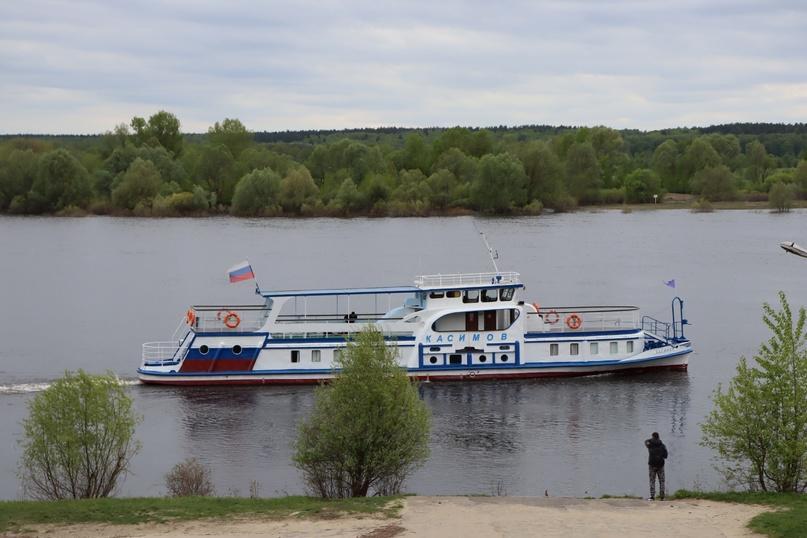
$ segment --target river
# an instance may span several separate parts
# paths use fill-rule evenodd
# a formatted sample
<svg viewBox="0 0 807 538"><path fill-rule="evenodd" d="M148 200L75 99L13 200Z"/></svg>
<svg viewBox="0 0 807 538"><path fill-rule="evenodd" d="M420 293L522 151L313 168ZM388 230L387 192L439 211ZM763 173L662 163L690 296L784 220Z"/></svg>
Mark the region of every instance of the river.
<svg viewBox="0 0 807 538"><path fill-rule="evenodd" d="M0 498L13 499L23 494L16 474L22 421L31 395L67 370L110 371L133 382L128 389L143 420L136 434L143 445L118 493L122 495L164 495L163 475L176 463L192 455L212 467L218 494L248 494L251 480L258 480L263 495L302 493L303 485L290 460L297 424L312 410L312 387L175 388L142 386L134 382L142 341L168 340L189 304L247 303L256 300L251 284L228 284L224 270L241 260L250 259L262 287L276 289L410 284L415 274L490 271L491 265L474 225L483 230L499 254L500 269L519 271L527 289L525 299L545 305L635 304L652 317L669 319L671 298L683 296L693 348L688 372L511 382L423 383L419 389L432 414L431 455L426 465L410 478L406 490L419 494L600 495L605 493L647 495L646 451L642 441L657 430L668 447L667 488L723 487L708 450L700 446L700 423L711 408L710 396L717 384L730 380L740 355L751 357L768 334L760 319L762 302L777 303L777 290L785 290L792 305L807 305L807 260L783 253L777 243L786 240L807 243L807 212L725 211L707 214L664 210L627 213L604 211L517 218L303 219L161 219L0 217ZM674 291L663 283L675 278Z"/></svg>

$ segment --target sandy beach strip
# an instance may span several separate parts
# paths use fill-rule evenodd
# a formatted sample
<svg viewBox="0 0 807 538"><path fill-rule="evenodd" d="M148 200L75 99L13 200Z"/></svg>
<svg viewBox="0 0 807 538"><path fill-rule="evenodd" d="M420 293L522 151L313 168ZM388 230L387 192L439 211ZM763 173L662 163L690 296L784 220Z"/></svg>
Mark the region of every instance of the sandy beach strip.
<svg viewBox="0 0 807 538"><path fill-rule="evenodd" d="M116 537L149 537L172 538L241 536L390 538L400 536L483 538L500 537L568 537L572 536L633 538L660 537L718 538L757 536L745 527L751 518L769 508L765 507L698 500L655 502L633 499L587 499L540 497L408 497L403 502L404 507L397 518L362 517L350 516L327 519L308 518L208 520L120 526L112 525L39 526L34 529L37 533L55 537L65 536L95 538Z"/></svg>

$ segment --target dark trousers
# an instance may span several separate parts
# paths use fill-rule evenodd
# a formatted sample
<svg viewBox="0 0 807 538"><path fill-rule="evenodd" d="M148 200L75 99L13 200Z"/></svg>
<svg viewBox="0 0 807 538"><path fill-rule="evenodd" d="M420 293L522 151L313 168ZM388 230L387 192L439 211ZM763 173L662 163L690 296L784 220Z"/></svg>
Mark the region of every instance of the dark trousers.
<svg viewBox="0 0 807 538"><path fill-rule="evenodd" d="M664 466L656 467L651 465L649 468L649 475L650 495L651 499L655 497L655 480L658 476L660 498L663 500L665 496L665 475Z"/></svg>

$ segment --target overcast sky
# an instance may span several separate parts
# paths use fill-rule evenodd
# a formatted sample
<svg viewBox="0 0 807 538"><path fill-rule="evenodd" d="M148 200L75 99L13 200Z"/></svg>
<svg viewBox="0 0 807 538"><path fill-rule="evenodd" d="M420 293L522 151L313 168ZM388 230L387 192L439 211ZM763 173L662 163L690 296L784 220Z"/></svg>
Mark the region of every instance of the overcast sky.
<svg viewBox="0 0 807 538"><path fill-rule="evenodd" d="M178 115L184 131L201 132L223 117L238 117L250 130L269 130L398 126L477 126L537 124L594 125L647 129L744 121L807 122L807 2L720 1L692 2L688 0L543 2L448 1L286 2L256 1L80 1L0 0L0 133L97 133L112 129L114 125L164 109Z"/></svg>

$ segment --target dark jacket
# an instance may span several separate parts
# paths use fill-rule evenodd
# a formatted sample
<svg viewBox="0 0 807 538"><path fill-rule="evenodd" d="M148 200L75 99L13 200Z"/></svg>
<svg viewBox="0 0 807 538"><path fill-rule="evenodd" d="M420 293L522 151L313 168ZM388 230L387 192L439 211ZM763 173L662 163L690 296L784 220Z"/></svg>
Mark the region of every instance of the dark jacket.
<svg viewBox="0 0 807 538"><path fill-rule="evenodd" d="M645 445L648 449L649 455L648 464L653 467L663 467L668 454L665 445L658 439L651 438L645 441Z"/></svg>

